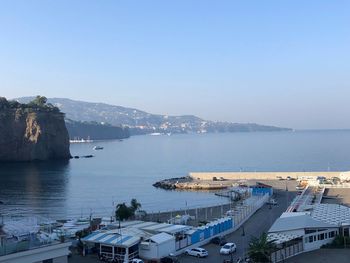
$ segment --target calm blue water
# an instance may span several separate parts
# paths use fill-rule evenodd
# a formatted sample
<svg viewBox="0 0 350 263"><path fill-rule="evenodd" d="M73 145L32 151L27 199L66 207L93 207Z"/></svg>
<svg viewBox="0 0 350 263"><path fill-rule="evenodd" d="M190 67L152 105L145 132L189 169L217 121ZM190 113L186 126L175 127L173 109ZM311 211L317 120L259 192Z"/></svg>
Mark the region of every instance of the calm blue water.
<svg viewBox="0 0 350 263"><path fill-rule="evenodd" d="M42 163L0 164L0 200L6 204L0 206L0 214L39 215L52 218L87 215L91 212L95 215L111 215L113 203L127 202L132 198L138 198L145 210L154 211L185 207L186 203L190 206L224 203L225 199L217 197L210 193L196 192L164 191L151 186L155 181L166 178L184 176L193 171L293 171L350 170L350 131L302 131L298 132L264 133L247 133L157 136L136 136L123 141L111 141L97 143L105 149L101 151L93 151L92 148L96 143L71 145L71 155L95 154L95 158L87 159L73 159L65 163L56 162Z"/></svg>

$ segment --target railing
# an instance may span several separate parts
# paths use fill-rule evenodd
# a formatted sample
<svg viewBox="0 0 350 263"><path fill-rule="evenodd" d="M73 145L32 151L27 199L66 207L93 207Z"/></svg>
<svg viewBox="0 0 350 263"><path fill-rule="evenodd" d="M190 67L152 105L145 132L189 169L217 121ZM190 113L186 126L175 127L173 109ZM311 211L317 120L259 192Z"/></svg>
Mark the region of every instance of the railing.
<svg viewBox="0 0 350 263"><path fill-rule="evenodd" d="M341 184L320 184L318 185L326 188L350 188L350 183L343 183Z"/></svg>
<svg viewBox="0 0 350 263"><path fill-rule="evenodd" d="M31 241L25 240L27 241L23 241L7 243L0 245L0 256L3 256L12 254L25 251L39 249L52 246L55 245L61 244L61 242L55 241L53 241L45 243L41 243L37 241Z"/></svg>
<svg viewBox="0 0 350 263"><path fill-rule="evenodd" d="M284 263L284 260L300 253L304 251L303 243L302 241L300 242L286 247L273 252L270 257L271 258L271 262L275 263L283 261Z"/></svg>

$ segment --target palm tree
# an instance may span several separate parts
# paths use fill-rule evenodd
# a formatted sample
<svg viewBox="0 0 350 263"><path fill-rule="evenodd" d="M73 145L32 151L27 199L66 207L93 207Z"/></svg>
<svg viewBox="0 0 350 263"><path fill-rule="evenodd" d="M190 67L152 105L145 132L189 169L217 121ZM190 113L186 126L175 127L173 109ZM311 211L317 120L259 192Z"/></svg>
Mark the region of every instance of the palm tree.
<svg viewBox="0 0 350 263"><path fill-rule="evenodd" d="M268 240L268 235L264 232L259 238L253 237L249 245L248 253L249 257L254 261L252 262L271 262L270 257L271 253L274 251L275 247L273 240Z"/></svg>
<svg viewBox="0 0 350 263"><path fill-rule="evenodd" d="M130 208L125 203L121 203L116 206L116 208L115 215L118 220L121 221L129 219L133 214Z"/></svg>
<svg viewBox="0 0 350 263"><path fill-rule="evenodd" d="M133 211L134 212L140 208L141 208L141 204L134 198L132 199L130 205L131 203L131 208Z"/></svg>

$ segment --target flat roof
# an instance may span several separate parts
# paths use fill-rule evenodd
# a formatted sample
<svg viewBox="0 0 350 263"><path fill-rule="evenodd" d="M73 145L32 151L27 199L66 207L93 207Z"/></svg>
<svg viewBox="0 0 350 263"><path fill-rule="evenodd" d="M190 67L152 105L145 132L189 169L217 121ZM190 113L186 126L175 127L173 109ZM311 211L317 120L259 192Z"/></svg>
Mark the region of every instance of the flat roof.
<svg viewBox="0 0 350 263"><path fill-rule="evenodd" d="M156 243L159 244L166 242L170 240L174 240L175 239L172 235L165 233L160 233L155 235L154 235L150 237L150 241L151 240Z"/></svg>
<svg viewBox="0 0 350 263"><path fill-rule="evenodd" d="M151 225L153 226L144 227L143 230L148 231L159 231L163 228L166 228L172 226L171 224L163 223L159 223L161 224Z"/></svg>
<svg viewBox="0 0 350 263"><path fill-rule="evenodd" d="M193 228L188 226L182 225L174 225L164 228L161 229L161 232L169 233L170 234L174 234L179 232L186 231L190 229L191 229Z"/></svg>
<svg viewBox="0 0 350 263"><path fill-rule="evenodd" d="M282 217L278 218L271 227L268 232L272 233L273 232L279 232L295 230L309 228L334 228L335 226L315 219L308 215L297 215L299 216Z"/></svg>
<svg viewBox="0 0 350 263"><path fill-rule="evenodd" d="M316 219L329 224L338 226L342 224L350 224L350 208L342 205L336 204L318 204L314 206L313 207L311 214L312 218Z"/></svg>
<svg viewBox="0 0 350 263"><path fill-rule="evenodd" d="M81 240L85 242L100 243L106 245L118 246L129 247L139 242L140 241L140 237L116 234L116 233L112 234L103 232L94 232Z"/></svg>

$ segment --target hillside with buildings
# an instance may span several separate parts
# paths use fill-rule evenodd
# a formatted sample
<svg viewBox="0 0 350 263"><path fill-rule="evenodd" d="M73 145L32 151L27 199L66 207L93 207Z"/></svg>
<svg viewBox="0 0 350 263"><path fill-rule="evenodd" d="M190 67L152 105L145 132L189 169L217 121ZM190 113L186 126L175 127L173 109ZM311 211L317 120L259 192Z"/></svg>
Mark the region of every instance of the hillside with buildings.
<svg viewBox="0 0 350 263"><path fill-rule="evenodd" d="M57 107L66 114L66 118L76 121L104 123L108 123L114 126L126 126L130 128L130 135L140 134L159 133L200 133L223 132L238 132L281 131L287 131L291 129L250 123L236 123L226 122L208 121L193 115L174 116L148 113L137 109L100 103L96 103L72 100L65 98L49 98L48 101ZM16 99L21 102L27 102L32 100L32 96Z"/></svg>

